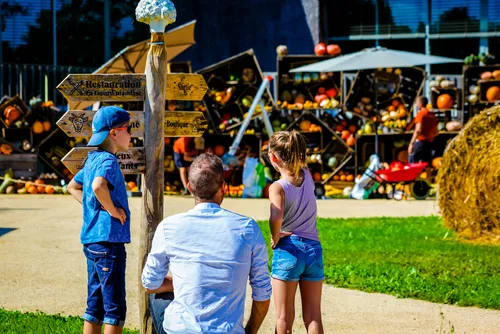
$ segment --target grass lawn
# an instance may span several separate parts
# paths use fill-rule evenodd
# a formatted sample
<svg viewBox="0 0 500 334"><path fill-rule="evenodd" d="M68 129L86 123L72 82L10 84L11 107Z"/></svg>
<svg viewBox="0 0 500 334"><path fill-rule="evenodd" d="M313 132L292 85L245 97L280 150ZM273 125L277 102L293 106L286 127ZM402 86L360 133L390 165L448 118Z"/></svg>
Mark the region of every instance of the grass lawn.
<svg viewBox="0 0 500 334"><path fill-rule="evenodd" d="M9 311L0 309L0 333L7 334L17 334L21 333L26 334L38 334L42 333L61 334L78 334L82 333L83 325L83 320L78 317L71 316L67 317L55 315L49 315L42 313L23 313L15 311ZM138 334L139 331L124 329L123 334Z"/></svg>
<svg viewBox="0 0 500 334"><path fill-rule="evenodd" d="M500 309L500 247L480 245L459 242L455 234L445 228L439 217L414 217L408 218L325 219L319 219L318 226L324 252L326 282L335 286L394 295L398 297L420 299L434 302L495 309ZM260 225L266 239L269 240L269 228L267 223L261 221Z"/></svg>

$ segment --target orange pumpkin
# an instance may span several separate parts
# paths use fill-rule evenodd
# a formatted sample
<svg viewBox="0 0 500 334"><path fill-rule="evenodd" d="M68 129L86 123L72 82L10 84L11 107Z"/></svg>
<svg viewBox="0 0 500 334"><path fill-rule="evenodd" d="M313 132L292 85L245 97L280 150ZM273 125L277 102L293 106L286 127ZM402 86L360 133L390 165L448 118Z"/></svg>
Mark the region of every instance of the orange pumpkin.
<svg viewBox="0 0 500 334"><path fill-rule="evenodd" d="M51 186L47 186L46 188L45 186L45 193L48 194L53 194L55 193L55 189Z"/></svg>
<svg viewBox="0 0 500 334"><path fill-rule="evenodd" d="M304 120L300 122L299 127L301 131L309 131L310 128L312 123L308 120Z"/></svg>
<svg viewBox="0 0 500 334"><path fill-rule="evenodd" d="M347 140L346 142L348 146L355 146L356 141L354 137L351 135Z"/></svg>
<svg viewBox="0 0 500 334"><path fill-rule="evenodd" d="M50 131L51 127L51 123L49 121L45 121L41 124L43 124L43 128L44 132L46 132Z"/></svg>
<svg viewBox="0 0 500 334"><path fill-rule="evenodd" d="M38 121L35 121L32 126L32 129L33 133L38 134L40 134L44 132L44 128L42 122Z"/></svg>
<svg viewBox="0 0 500 334"><path fill-rule="evenodd" d="M14 122L18 120L21 115L20 111L14 106L9 106L5 108L4 113L5 118L7 125L13 124Z"/></svg>
<svg viewBox="0 0 500 334"><path fill-rule="evenodd" d="M489 102L493 102L499 100L500 100L500 87L498 86L493 86L489 88L488 89L486 93L486 98Z"/></svg>
<svg viewBox="0 0 500 334"><path fill-rule="evenodd" d="M406 117L406 110L402 105L400 106L399 106L398 110L398 114L399 118L403 118Z"/></svg>
<svg viewBox="0 0 500 334"><path fill-rule="evenodd" d="M352 134L356 133L357 129L358 128L354 125L350 125L349 128L350 133Z"/></svg>
<svg viewBox="0 0 500 334"><path fill-rule="evenodd" d="M453 98L448 94L443 94L439 96L437 100L437 105L439 109L449 109L453 107Z"/></svg>
<svg viewBox="0 0 500 334"><path fill-rule="evenodd" d="M347 177L346 175L341 175L340 177L340 181L346 181Z"/></svg>
<svg viewBox="0 0 500 334"><path fill-rule="evenodd" d="M408 151L406 150L402 150L398 153L397 158L397 160L403 162L408 162Z"/></svg>
<svg viewBox="0 0 500 334"><path fill-rule="evenodd" d="M346 130L343 130L341 133L341 139L346 140L350 137L351 134L350 131Z"/></svg>
<svg viewBox="0 0 500 334"><path fill-rule="evenodd" d="M399 106L400 104L401 103L397 100L393 100L392 102L392 106L396 107L395 108Z"/></svg>
<svg viewBox="0 0 500 334"><path fill-rule="evenodd" d="M391 112L396 110L395 106L391 105L387 107L387 111Z"/></svg>
<svg viewBox="0 0 500 334"><path fill-rule="evenodd" d="M321 173L317 172L316 171L313 175L313 177L314 181L319 182L321 181Z"/></svg>
<svg viewBox="0 0 500 334"><path fill-rule="evenodd" d="M32 185L28 188L27 189L28 193L33 194L37 194L38 192L37 187L36 187Z"/></svg>
<svg viewBox="0 0 500 334"><path fill-rule="evenodd" d="M346 181L350 182L354 181L354 175L351 174L346 176Z"/></svg>
<svg viewBox="0 0 500 334"><path fill-rule="evenodd" d="M442 162L442 157L437 157L432 160L432 166L437 169L441 166Z"/></svg>
<svg viewBox="0 0 500 334"><path fill-rule="evenodd" d="M493 71L492 75L494 79L499 80L500 80L500 70L496 70L494 71Z"/></svg>
<svg viewBox="0 0 500 334"><path fill-rule="evenodd" d="M28 189L33 186L33 182L26 182L25 184L25 188Z"/></svg>
<svg viewBox="0 0 500 334"><path fill-rule="evenodd" d="M127 183L128 188L131 190L135 188L136 187L137 187L136 183L132 181L131 181Z"/></svg>
<svg viewBox="0 0 500 334"><path fill-rule="evenodd" d="M216 145L214 148L214 152L217 156L221 156L224 155L225 151L225 147L222 145Z"/></svg>
<svg viewBox="0 0 500 334"><path fill-rule="evenodd" d="M334 175L333 178L334 181L339 181L340 177L339 175Z"/></svg>

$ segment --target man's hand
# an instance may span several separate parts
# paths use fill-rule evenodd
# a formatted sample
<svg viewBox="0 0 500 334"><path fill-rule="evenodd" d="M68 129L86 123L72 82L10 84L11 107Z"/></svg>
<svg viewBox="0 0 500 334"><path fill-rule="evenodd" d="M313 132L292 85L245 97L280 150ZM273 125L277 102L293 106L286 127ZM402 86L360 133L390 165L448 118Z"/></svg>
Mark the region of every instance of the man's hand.
<svg viewBox="0 0 500 334"><path fill-rule="evenodd" d="M108 212L111 216L119 220L122 225L124 225L125 222L127 217L125 211L121 208L116 208L115 206L114 210Z"/></svg>
<svg viewBox="0 0 500 334"><path fill-rule="evenodd" d="M292 234L292 232L280 232L279 235L273 236L272 237L270 241L271 248L274 249L277 245L280 239L287 236L291 236Z"/></svg>

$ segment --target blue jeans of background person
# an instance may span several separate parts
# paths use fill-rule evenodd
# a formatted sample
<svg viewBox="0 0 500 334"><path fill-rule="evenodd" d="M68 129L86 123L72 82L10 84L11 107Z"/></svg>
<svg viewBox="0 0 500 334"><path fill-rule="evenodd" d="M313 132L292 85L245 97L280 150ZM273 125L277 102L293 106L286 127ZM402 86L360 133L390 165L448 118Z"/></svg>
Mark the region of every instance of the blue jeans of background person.
<svg viewBox="0 0 500 334"><path fill-rule="evenodd" d="M414 144L412 153L409 156L409 163L412 163L427 162L429 166L431 165L432 161L432 157L433 143L431 142L418 140Z"/></svg>
<svg viewBox="0 0 500 334"><path fill-rule="evenodd" d="M116 243L103 242L84 245L83 250L87 260L88 282L88 287L87 308L82 318L88 322L100 325L105 324L120 326L124 325L126 313L125 277L126 259L126 252L124 243Z"/></svg>
<svg viewBox="0 0 500 334"><path fill-rule="evenodd" d="M149 303L150 310L153 320L153 324L157 334L166 334L163 328L163 325L165 310L174 298L174 295L171 291L166 293L154 294L149 295L148 299Z"/></svg>
<svg viewBox="0 0 500 334"><path fill-rule="evenodd" d="M322 281L324 278L324 267L322 255L322 248L320 242L292 235L292 236L281 238L273 252L272 269L272 278L287 281L298 281L302 280L311 281Z"/></svg>

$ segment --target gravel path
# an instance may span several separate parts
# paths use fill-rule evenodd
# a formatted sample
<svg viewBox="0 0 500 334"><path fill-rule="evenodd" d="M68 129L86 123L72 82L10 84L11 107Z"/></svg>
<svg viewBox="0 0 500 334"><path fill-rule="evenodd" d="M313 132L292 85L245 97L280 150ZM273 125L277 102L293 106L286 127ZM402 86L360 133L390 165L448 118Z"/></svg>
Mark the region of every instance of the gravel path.
<svg viewBox="0 0 500 334"><path fill-rule="evenodd" d="M86 293L86 273L85 262L79 241L79 232L81 224L81 207L69 196L14 196L0 195L0 307L24 311L40 310L50 314L81 315L85 307ZM439 333L442 324L442 333L449 333L449 323L453 325L456 333L500 333L500 311L484 310L476 308L465 308L407 299L399 299L387 295L366 293L324 285L323 310L326 333ZM376 201L333 200L318 202L319 217L413 216L437 214L434 201ZM134 197L131 201L133 242L128 247L127 288L128 310L127 327L138 327L137 297L138 293L138 267L137 258L141 200ZM266 219L268 215L268 202L264 200L244 200L228 199L222 204L226 208L259 219ZM167 197L165 201L165 214L169 215L187 210L193 206L192 199ZM273 305L260 333L273 333L274 313ZM295 326L297 332L305 332L298 310ZM297 295L297 306L299 311L300 299ZM444 315L444 321L440 313L441 309Z"/></svg>

